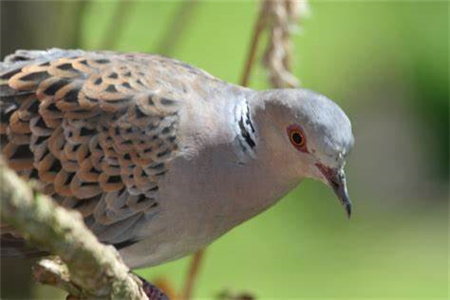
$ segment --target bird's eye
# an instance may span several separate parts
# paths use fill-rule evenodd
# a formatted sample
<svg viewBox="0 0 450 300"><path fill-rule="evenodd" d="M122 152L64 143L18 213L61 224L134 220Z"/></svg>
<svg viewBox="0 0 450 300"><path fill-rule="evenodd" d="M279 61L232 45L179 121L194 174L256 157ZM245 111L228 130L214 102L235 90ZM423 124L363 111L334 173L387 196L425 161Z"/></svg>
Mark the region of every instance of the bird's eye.
<svg viewBox="0 0 450 300"><path fill-rule="evenodd" d="M303 137L301 133L302 132L296 131L291 133L291 140L294 145L299 146L303 145Z"/></svg>
<svg viewBox="0 0 450 300"><path fill-rule="evenodd" d="M304 144L304 140L303 133L298 129L292 129L290 133L290 139L293 145L297 147L302 147Z"/></svg>
<svg viewBox="0 0 450 300"><path fill-rule="evenodd" d="M306 140L302 130L297 126L293 125L288 128L288 135L290 140L294 147L301 151L306 152L306 147L305 149L306 144Z"/></svg>

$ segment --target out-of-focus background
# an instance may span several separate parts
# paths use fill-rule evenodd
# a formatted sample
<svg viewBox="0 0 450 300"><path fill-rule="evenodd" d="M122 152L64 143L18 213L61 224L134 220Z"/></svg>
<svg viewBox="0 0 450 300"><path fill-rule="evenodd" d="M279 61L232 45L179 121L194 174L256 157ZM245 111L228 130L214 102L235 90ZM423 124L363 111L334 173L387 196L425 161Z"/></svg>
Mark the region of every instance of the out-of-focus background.
<svg viewBox="0 0 450 300"><path fill-rule="evenodd" d="M210 298L225 290L250 292L260 299L448 299L449 288L449 1L311 1L310 17L301 21L301 33L295 36L295 75L302 81L302 86L325 94L342 106L353 122L356 143L347 165L349 187L355 206L354 217L349 221L330 190L319 182L306 181L270 210L230 232L208 248L196 289L196 298ZM1 56L22 48L49 48L54 47L148 52L164 54L195 65L224 80L238 84L244 65L259 4L255 1L198 1L187 4L181 1L1 1ZM2 259L1 298L61 298L59 291L32 284L27 278L29 266L24 268L23 260ZM176 287L180 287L188 264L187 258L154 268L138 270L139 274L150 280L161 276L170 280ZM259 65L253 72L250 86L260 90L268 87L267 75Z"/></svg>

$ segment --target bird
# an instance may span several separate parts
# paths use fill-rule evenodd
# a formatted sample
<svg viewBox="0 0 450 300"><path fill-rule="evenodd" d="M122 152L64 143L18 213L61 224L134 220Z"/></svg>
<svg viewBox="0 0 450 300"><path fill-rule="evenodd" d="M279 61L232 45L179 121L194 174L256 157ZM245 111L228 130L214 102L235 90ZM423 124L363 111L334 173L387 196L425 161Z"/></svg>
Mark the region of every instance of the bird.
<svg viewBox="0 0 450 300"><path fill-rule="evenodd" d="M319 180L331 188L350 217L352 209L344 169L346 159L354 144L351 121L337 104L325 96L311 90L295 88L258 91L223 81L198 68L174 59L154 54L52 49L45 50L19 50L7 56L0 64L0 124L1 152L8 165L24 179L38 181L42 192L50 196L61 206L80 211L86 225L103 243L113 245L130 268L155 266L185 256L205 247L235 227L268 209L306 178ZM3 223L1 237L19 238L13 229Z"/></svg>

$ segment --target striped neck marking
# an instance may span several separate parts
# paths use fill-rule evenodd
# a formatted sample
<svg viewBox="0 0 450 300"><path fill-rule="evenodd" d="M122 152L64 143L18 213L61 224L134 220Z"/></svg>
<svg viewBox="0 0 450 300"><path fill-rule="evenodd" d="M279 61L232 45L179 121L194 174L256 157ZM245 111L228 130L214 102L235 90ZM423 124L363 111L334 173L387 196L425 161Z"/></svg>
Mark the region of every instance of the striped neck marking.
<svg viewBox="0 0 450 300"><path fill-rule="evenodd" d="M250 110L247 102L246 101L240 105L237 113L238 129L237 137L242 151L244 154L248 154L254 158L255 156L255 150L257 138L257 134L250 115Z"/></svg>

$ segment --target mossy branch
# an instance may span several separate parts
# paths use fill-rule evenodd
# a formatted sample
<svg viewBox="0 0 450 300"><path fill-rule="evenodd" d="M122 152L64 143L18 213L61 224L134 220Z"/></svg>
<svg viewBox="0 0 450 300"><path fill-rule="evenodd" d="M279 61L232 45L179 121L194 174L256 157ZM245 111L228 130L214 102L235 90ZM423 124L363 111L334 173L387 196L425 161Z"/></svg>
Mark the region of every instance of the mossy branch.
<svg viewBox="0 0 450 300"><path fill-rule="evenodd" d="M8 168L4 160L0 158L0 211L1 221L14 226L21 235L34 246L59 256L62 260L53 260L41 261L35 268L35 277L42 282L62 288L80 298L137 299L147 299L139 279L134 275L130 273L128 267L124 264L114 247L101 244L90 230L84 225L81 215L75 211L69 211L58 205L49 197L38 192L21 179L16 173Z"/></svg>

